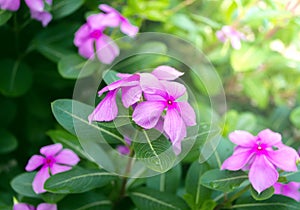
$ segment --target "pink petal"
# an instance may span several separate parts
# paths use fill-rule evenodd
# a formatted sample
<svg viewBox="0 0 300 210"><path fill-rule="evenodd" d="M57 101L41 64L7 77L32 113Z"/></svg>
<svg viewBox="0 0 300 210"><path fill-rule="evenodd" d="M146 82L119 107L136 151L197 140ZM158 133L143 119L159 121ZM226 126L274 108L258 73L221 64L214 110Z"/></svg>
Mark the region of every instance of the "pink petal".
<svg viewBox="0 0 300 210"><path fill-rule="evenodd" d="M216 32L216 35L219 40L224 43L225 42L227 38L224 33L220 30Z"/></svg>
<svg viewBox="0 0 300 210"><path fill-rule="evenodd" d="M114 120L117 116L118 112L118 108L116 102L116 97L118 90L119 89L117 89L107 93L106 97L99 103L92 113L93 114L90 114L88 118L90 123L93 121L110 121Z"/></svg>
<svg viewBox="0 0 300 210"><path fill-rule="evenodd" d="M194 110L188 102L177 102L179 112L184 121L187 126L192 126L196 125L196 115Z"/></svg>
<svg viewBox="0 0 300 210"><path fill-rule="evenodd" d="M52 19L52 17L51 13L45 11L41 12L36 11L32 10L31 11L31 18L35 19L41 22L42 22L43 27L46 27Z"/></svg>
<svg viewBox="0 0 300 210"><path fill-rule="evenodd" d="M239 37L233 36L235 37L231 37L230 39L231 45L234 49L239 50L241 47L241 42Z"/></svg>
<svg viewBox="0 0 300 210"><path fill-rule="evenodd" d="M90 30L89 26L86 24L84 24L76 31L74 39L74 45L78 47L83 44L84 44L85 41L89 38Z"/></svg>
<svg viewBox="0 0 300 210"><path fill-rule="evenodd" d="M141 73L140 76L140 85L144 93L147 94L157 95L162 97L162 99L167 97L167 93L165 88L157 78L153 75L149 73Z"/></svg>
<svg viewBox="0 0 300 210"><path fill-rule="evenodd" d="M120 30L125 34L131 37L137 36L136 35L138 32L139 28L131 24L127 19L123 19L121 23Z"/></svg>
<svg viewBox="0 0 300 210"><path fill-rule="evenodd" d="M100 97L104 92L109 91L110 91L120 88L121 86L124 82L123 80L120 80L113 82L110 84L106 86L98 92L98 96Z"/></svg>
<svg viewBox="0 0 300 210"><path fill-rule="evenodd" d="M128 78L128 77L132 76L132 74L122 73L117 73L117 76L122 79Z"/></svg>
<svg viewBox="0 0 300 210"><path fill-rule="evenodd" d="M42 167L37 173L34 179L32 184L34 192L38 194L45 192L47 191L44 188L44 184L46 180L50 177L49 170L49 168L47 167Z"/></svg>
<svg viewBox="0 0 300 210"><path fill-rule="evenodd" d="M25 0L25 2L30 9L31 10L38 12L42 12L44 9L44 4L43 0Z"/></svg>
<svg viewBox="0 0 300 210"><path fill-rule="evenodd" d="M78 50L80 55L84 57L85 58L90 59L94 59L94 40L92 39L86 39L88 40L84 40L86 41L80 45Z"/></svg>
<svg viewBox="0 0 300 210"><path fill-rule="evenodd" d="M281 140L281 135L278 133L274 132L269 129L266 129L258 133L257 137L259 137L261 141L261 143L263 143L269 146L273 146L277 144L281 144L282 143Z"/></svg>
<svg viewBox="0 0 300 210"><path fill-rule="evenodd" d="M255 154L249 149L247 149L239 147L234 151L233 155L226 159L223 163L221 167L222 170L226 169L228 170L232 170L234 171L242 169L249 161L253 156Z"/></svg>
<svg viewBox="0 0 300 210"><path fill-rule="evenodd" d="M35 210L35 207L31 205L24 203L17 203L19 204L14 204L13 209L14 210Z"/></svg>
<svg viewBox="0 0 300 210"><path fill-rule="evenodd" d="M54 204L42 203L38 205L37 210L57 210L57 208L56 204Z"/></svg>
<svg viewBox="0 0 300 210"><path fill-rule="evenodd" d="M138 104L134 110L132 117L133 121L139 125L140 126L146 129L150 129L154 127L157 123L162 113L165 108L165 103L160 101L146 101Z"/></svg>
<svg viewBox="0 0 300 210"><path fill-rule="evenodd" d="M279 183L275 183L273 187L274 187L275 191L274 194L280 194L285 196L290 197L299 202L300 200L300 194L299 190L300 186L300 183L294 182L290 182L286 184Z"/></svg>
<svg viewBox="0 0 300 210"><path fill-rule="evenodd" d="M287 146L283 146L277 150L273 151L268 151L268 159L275 165L281 169L285 171L297 171L297 167L296 163L299 158L299 157L297 153L293 148Z"/></svg>
<svg viewBox="0 0 300 210"><path fill-rule="evenodd" d="M20 5L20 0L1 0L0 3L0 8L4 10L17 11L19 9Z"/></svg>
<svg viewBox="0 0 300 210"><path fill-rule="evenodd" d="M249 174L249 180L255 190L259 193L272 186L277 182L279 176L277 171L273 165L268 161L264 155L257 155L250 169Z"/></svg>
<svg viewBox="0 0 300 210"><path fill-rule="evenodd" d="M169 136L173 146L173 149L176 155L178 155L181 151L181 142L186 136L186 127L183 120L180 116L176 109L168 109L166 113L165 119L164 122L164 130L168 136Z"/></svg>
<svg viewBox="0 0 300 210"><path fill-rule="evenodd" d="M113 61L119 54L119 48L111 38L105 35L103 35L97 40L96 41L96 46L98 59L103 63L105 64L109 64L113 62Z"/></svg>
<svg viewBox="0 0 300 210"><path fill-rule="evenodd" d="M90 15L87 19L87 24L89 25L91 29L96 30L101 30L101 31L105 29L105 27L117 27L119 24L119 18L112 14L108 15L100 13L101 14L96 14Z"/></svg>
<svg viewBox="0 0 300 210"><path fill-rule="evenodd" d="M185 73L180 72L174 68L173 68L169 66L165 66L163 65L156 68L152 71L152 74L156 76L159 80L174 80L183 75Z"/></svg>
<svg viewBox="0 0 300 210"><path fill-rule="evenodd" d="M61 151L63 147L62 146L60 143L55 143L57 144L53 144L51 145L45 146L40 149L40 153L46 156L54 156L59 152Z"/></svg>
<svg viewBox="0 0 300 210"><path fill-rule="evenodd" d="M169 96L171 96L175 99L177 99L183 95L186 91L186 90L185 86L177 82L164 81L160 81L163 85L165 88Z"/></svg>
<svg viewBox="0 0 300 210"><path fill-rule="evenodd" d="M120 14L118 11L108 5L104 4L100 4L102 5L99 5L99 9L100 9L105 12L108 13L115 13Z"/></svg>
<svg viewBox="0 0 300 210"><path fill-rule="evenodd" d="M55 156L55 159L56 163L68 165L76 165L80 160L76 153L75 154L72 150L68 149L63 149L60 153Z"/></svg>
<svg viewBox="0 0 300 210"><path fill-rule="evenodd" d="M142 91L140 86L132 86L128 87L123 87L121 88L122 92L122 100L124 107L128 108L132 105L140 100L142 95Z"/></svg>
<svg viewBox="0 0 300 210"><path fill-rule="evenodd" d="M256 145L256 137L253 136L253 135L246 131L241 130L237 130L229 134L229 138L234 144L245 147L253 147L251 146Z"/></svg>
<svg viewBox="0 0 300 210"><path fill-rule="evenodd" d="M33 155L29 160L25 168L26 171L32 171L36 169L42 165L43 165L44 161L45 158L43 156L37 155Z"/></svg>
<svg viewBox="0 0 300 210"><path fill-rule="evenodd" d="M67 166L61 165L55 163L55 164L52 165L52 167L50 167L51 174L54 175L58 173L64 172L69 170L73 168L71 166Z"/></svg>
<svg viewBox="0 0 300 210"><path fill-rule="evenodd" d="M120 145L121 146L117 146L117 148L116 148L119 153L123 155L129 155L130 151L129 147L128 146Z"/></svg>

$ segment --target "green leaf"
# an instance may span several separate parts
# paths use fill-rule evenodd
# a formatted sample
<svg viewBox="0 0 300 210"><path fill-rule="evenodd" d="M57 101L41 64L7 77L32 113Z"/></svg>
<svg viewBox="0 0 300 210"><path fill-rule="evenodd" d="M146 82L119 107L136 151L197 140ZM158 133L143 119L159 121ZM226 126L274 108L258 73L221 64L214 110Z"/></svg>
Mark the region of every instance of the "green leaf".
<svg viewBox="0 0 300 210"><path fill-rule="evenodd" d="M251 195L254 199L259 201L261 200L265 200L271 198L274 193L274 187L271 187L267 189L260 193L257 192L253 187L252 185L251 188Z"/></svg>
<svg viewBox="0 0 300 210"><path fill-rule="evenodd" d="M8 96L15 97L20 96L24 94L30 89L32 82L32 74L31 70L26 64L21 62L8 59L4 59L6 60L0 60L0 92L5 95Z"/></svg>
<svg viewBox="0 0 300 210"><path fill-rule="evenodd" d="M112 70L108 70L104 72L103 75L103 80L104 80L106 84L111 84L111 83L116 81L121 79L117 76L117 74L118 72Z"/></svg>
<svg viewBox="0 0 300 210"><path fill-rule="evenodd" d="M18 143L16 137L14 135L7 131L2 129L0 129L0 154L5 154L10 152L16 149L18 145Z"/></svg>
<svg viewBox="0 0 300 210"><path fill-rule="evenodd" d="M46 192L46 193L41 194L41 197L45 202L50 203L54 203L54 204L58 202L63 199L66 195L67 194L58 194Z"/></svg>
<svg viewBox="0 0 300 210"><path fill-rule="evenodd" d="M99 61L95 60L87 60L83 58L77 54L72 54L64 57L59 61L58 66L59 73L60 73L62 77L70 79L76 79L86 77L92 74L99 69L101 64Z"/></svg>
<svg viewBox="0 0 300 210"><path fill-rule="evenodd" d="M248 179L248 176L242 171L222 171L218 169L214 169L204 173L200 180L201 184L206 187L212 189L224 192L229 192L234 190L240 186L244 181Z"/></svg>
<svg viewBox="0 0 300 210"><path fill-rule="evenodd" d="M15 191L20 194L29 197L40 197L33 191L32 184L33 180L36 174L36 172L31 172L33 173L23 173L14 178L11 182L11 186L14 190Z"/></svg>
<svg viewBox="0 0 300 210"><path fill-rule="evenodd" d="M167 192L162 192L149 188L139 188L129 193L130 198L131 198L138 209L149 210L175 210L188 209L188 207L184 201L180 198L173 194L165 193Z"/></svg>
<svg viewBox="0 0 300 210"><path fill-rule="evenodd" d="M162 192L176 193L180 183L181 173L181 167L182 166L178 165L176 166L165 173L160 174L152 177L147 178L146 183L147 187L158 190Z"/></svg>
<svg viewBox="0 0 300 210"><path fill-rule="evenodd" d="M75 0L77 1L71 0L54 0L53 3L51 12L53 16L53 19L58 19L66 16L71 14L81 7L83 5L84 1L85 0Z"/></svg>
<svg viewBox="0 0 300 210"><path fill-rule="evenodd" d="M118 134L114 133L110 130L109 129L104 127L100 127L94 124L90 124L88 121L88 115L91 114L94 108L88 105L74 100L66 99L61 99L54 101L51 105L54 116L58 122L62 126L68 131L74 135L76 135L74 124L76 124L76 126L81 127L81 126L86 128L88 125L88 128L97 132L101 132L102 135L106 134L110 138L106 138L111 142L116 142L118 143L123 142L123 138ZM75 107L79 110L75 114L73 111L73 107Z"/></svg>
<svg viewBox="0 0 300 210"><path fill-rule="evenodd" d="M11 12L7 10L0 10L0 26L6 23L12 16L12 12Z"/></svg>
<svg viewBox="0 0 300 210"><path fill-rule="evenodd" d="M200 208L204 202L210 198L211 194L211 190L203 186L200 181L203 174L208 170L209 170L209 167L207 163L203 163L201 164L197 161L192 164L189 169L187 173L185 184L185 188L187 193L191 196L192 200L191 199L192 204L191 208L196 210Z"/></svg>
<svg viewBox="0 0 300 210"><path fill-rule="evenodd" d="M281 174L281 176L284 180L285 178L287 182L300 182L300 167L298 164L298 170L295 172L285 172Z"/></svg>
<svg viewBox="0 0 300 210"><path fill-rule="evenodd" d="M214 210L217 205L217 203L213 200L205 200L203 204L200 209L201 210Z"/></svg>
<svg viewBox="0 0 300 210"><path fill-rule="evenodd" d="M290 115L290 119L294 126L298 128L300 128L300 107L295 108L293 111L292 111Z"/></svg>
<svg viewBox="0 0 300 210"><path fill-rule="evenodd" d="M117 176L108 172L97 170L89 170L77 167L72 169L72 170L54 175L49 178L44 185L46 190L55 193L80 193L104 186L117 178Z"/></svg>
<svg viewBox="0 0 300 210"><path fill-rule="evenodd" d="M299 210L300 208L300 203L290 198L283 196L277 195L273 195L270 199L262 201L257 201L252 198L246 197L247 198L242 198L237 200L237 203L232 206L231 205L231 209L244 210Z"/></svg>
<svg viewBox="0 0 300 210"><path fill-rule="evenodd" d="M73 135L65 131L61 130L51 130L47 132L47 135L52 139L54 143L60 143L65 147L69 148L82 158L89 159L90 159L89 157L83 149L77 138Z"/></svg>

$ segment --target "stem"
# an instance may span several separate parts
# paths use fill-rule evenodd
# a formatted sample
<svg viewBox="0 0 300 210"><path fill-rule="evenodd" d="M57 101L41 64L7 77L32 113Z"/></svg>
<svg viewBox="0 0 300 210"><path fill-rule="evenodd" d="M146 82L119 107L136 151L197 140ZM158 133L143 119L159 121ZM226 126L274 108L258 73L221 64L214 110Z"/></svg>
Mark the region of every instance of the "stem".
<svg viewBox="0 0 300 210"><path fill-rule="evenodd" d="M133 155L133 152L134 154L133 150L131 150L129 156L130 159L129 160L126 166L125 173L125 177L124 175L123 179L120 192L119 196L119 200L123 198L125 195L126 190L126 186L128 178L129 173L130 174L132 163L133 157L132 159Z"/></svg>

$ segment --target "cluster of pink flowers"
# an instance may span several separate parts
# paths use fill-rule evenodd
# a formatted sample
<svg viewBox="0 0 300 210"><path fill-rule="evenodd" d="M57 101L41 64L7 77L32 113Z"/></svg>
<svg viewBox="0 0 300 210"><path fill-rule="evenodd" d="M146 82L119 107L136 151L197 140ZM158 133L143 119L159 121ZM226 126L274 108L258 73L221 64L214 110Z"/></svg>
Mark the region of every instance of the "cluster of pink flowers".
<svg viewBox="0 0 300 210"><path fill-rule="evenodd" d="M125 34L132 37L136 35L138 31L138 27L131 25L129 21L116 10L108 5L102 4L98 8L106 13L95 14L91 15L87 18L87 22L81 26L75 34L74 43L78 48L79 54L84 57L90 59L94 59L95 50L94 45L96 48L96 53L98 58L102 63L109 64L119 55L119 49L118 47L109 36L107 36L104 32L107 27L115 28L120 27L121 31Z"/></svg>
<svg viewBox="0 0 300 210"><path fill-rule="evenodd" d="M25 0L26 5L29 7L31 15L31 18L40 21L44 27L48 25L48 23L52 20L52 16L51 13L46 9L52 5L52 0ZM0 0L0 8L4 10L16 11L19 9L20 5L20 0Z"/></svg>
<svg viewBox="0 0 300 210"><path fill-rule="evenodd" d="M18 203L13 206L13 210L57 210L57 205L55 204L42 203L37 206L37 208L34 207L34 206L24 203Z"/></svg>
<svg viewBox="0 0 300 210"><path fill-rule="evenodd" d="M294 149L283 144L281 140L281 135L266 128L255 136L245 131L240 130L232 132L229 136L230 140L237 145L232 156L225 160L221 168L235 171L236 170L249 170L249 180L255 190L259 193L270 187L275 185L276 192L281 195L283 189L281 185L275 183L278 181L279 175L277 168L286 171L297 171L297 166L296 164L299 157L298 153ZM297 199L299 199L299 195L297 195Z"/></svg>
<svg viewBox="0 0 300 210"><path fill-rule="evenodd" d="M245 40L245 35L234 28L235 27L225 25L225 26L222 27L222 29L216 32L216 35L219 40L224 43L228 41L230 41L231 47L237 50L241 48L241 40Z"/></svg>
<svg viewBox="0 0 300 210"><path fill-rule="evenodd" d="M121 79L110 84L102 89L98 93L100 97L104 92L108 92L104 99L100 102L92 113L88 116L89 122L96 121L110 121L115 119L118 113L118 109L116 101L116 97L119 90L123 93L121 98L124 107L128 108L132 106L134 110L132 116L133 121L144 129L150 129L155 128L164 131L164 134L169 138L172 143L175 154L179 154L181 151L181 142L186 136L186 127L196 125L196 116L194 110L187 101L179 101L178 99L186 93L186 89L184 85L174 81L173 81L184 74L171 67L167 66L159 66L150 73L122 74L120 73L116 75L121 78Z"/></svg>

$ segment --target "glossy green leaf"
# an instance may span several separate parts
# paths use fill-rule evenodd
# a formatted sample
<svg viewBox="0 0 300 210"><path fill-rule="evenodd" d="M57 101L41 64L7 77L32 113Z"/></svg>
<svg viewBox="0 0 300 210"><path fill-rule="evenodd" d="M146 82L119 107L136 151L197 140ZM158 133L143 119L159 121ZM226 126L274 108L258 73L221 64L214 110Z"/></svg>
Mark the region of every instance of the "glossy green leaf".
<svg viewBox="0 0 300 210"><path fill-rule="evenodd" d="M12 12L11 12L7 10L0 10L0 26L6 23L12 16Z"/></svg>
<svg viewBox="0 0 300 210"><path fill-rule="evenodd" d="M229 192L234 190L240 186L244 181L248 179L248 176L242 171L228 171L226 170L222 171L218 169L214 169L208 171L204 173L200 180L200 183L204 186L208 188L224 192Z"/></svg>
<svg viewBox="0 0 300 210"><path fill-rule="evenodd" d="M251 194L254 199L259 201L262 200L266 200L270 198L274 193L274 187L271 187L267 189L260 193L258 193L251 185Z"/></svg>
<svg viewBox="0 0 300 210"><path fill-rule="evenodd" d="M0 60L0 92L5 95L8 96L15 97L23 95L29 90L32 84L32 79L33 79L31 70L25 63L8 59L4 59L6 60Z"/></svg>
<svg viewBox="0 0 300 210"><path fill-rule="evenodd" d="M54 0L53 3L51 12L53 16L53 19L58 19L66 16L71 14L81 7L83 5L84 1L85 0L75 0L77 1L71 0Z"/></svg>
<svg viewBox="0 0 300 210"><path fill-rule="evenodd" d="M0 154L5 154L10 152L16 149L18 145L18 143L16 137L8 131L4 130L0 128Z"/></svg>
<svg viewBox="0 0 300 210"><path fill-rule="evenodd" d="M67 56L66 56L61 59L58 64L58 70L62 77L70 79L77 79L89 76L90 75L97 71L100 67L101 63L97 60L93 61L83 58L77 54L72 54Z"/></svg>
<svg viewBox="0 0 300 210"><path fill-rule="evenodd" d="M180 198L173 194L171 194L164 192L160 192L160 191L149 188L139 188L129 193L130 198L131 198L138 209L149 210L154 210L152 209L161 210L183 210L188 209L188 207L184 201Z"/></svg>
<svg viewBox="0 0 300 210"><path fill-rule="evenodd" d="M33 180L36 174L36 172L31 172L33 173L23 173L14 178L11 182L11 186L14 190L15 191L20 194L25 196L32 197L40 197L33 191L32 184Z"/></svg>
<svg viewBox="0 0 300 210"><path fill-rule="evenodd" d="M117 178L117 176L108 172L97 170L89 170L77 167L71 170L51 176L46 182L44 186L47 191L55 193L80 193L104 186Z"/></svg>

